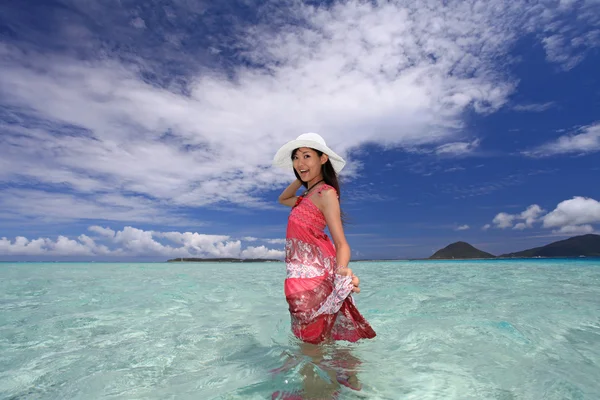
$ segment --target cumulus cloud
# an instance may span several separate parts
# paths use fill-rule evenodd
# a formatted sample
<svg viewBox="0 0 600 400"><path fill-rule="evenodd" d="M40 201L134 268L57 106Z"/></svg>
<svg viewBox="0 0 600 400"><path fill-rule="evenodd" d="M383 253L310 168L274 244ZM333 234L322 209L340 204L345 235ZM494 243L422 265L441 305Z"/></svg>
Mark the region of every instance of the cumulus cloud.
<svg viewBox="0 0 600 400"><path fill-rule="evenodd" d="M546 211L536 204L530 206L524 211L520 214L518 218L524 220L523 224L527 227L532 227L533 223L536 222L540 215L541 215Z"/></svg>
<svg viewBox="0 0 600 400"><path fill-rule="evenodd" d="M0 179L15 186L25 181L47 189L55 210L66 216L99 215L100 219L143 221L170 214L179 207L200 207L226 202L243 207L270 207L261 198L261 191L283 186L292 174L273 170L269 160L280 145L304 131L322 132L330 145L345 157L350 150L368 142L411 148L429 147L434 155L459 156L473 151L480 142L457 142L465 112L490 113L503 107L516 85L496 60L507 54L520 36L535 33L544 45L550 61L570 66L596 44L589 31L599 20L594 1L531 4L517 0L509 2L447 2L443 7L408 1L373 2L347 1L319 7L299 2L265 2L256 12L253 25L234 14L235 24L223 23L220 2L161 2L152 13L123 4L66 1L63 7L47 15L30 15L54 28L42 32L34 27L42 24L26 24L10 6L5 11L20 37L0 47L0 92L4 115L0 124ZM15 204L24 192L16 189L0 194L0 202ZM118 204L127 199L144 204L141 211ZM581 15L576 29L569 30L568 15ZM85 24L93 14L98 33ZM115 196L99 202L93 199L109 192ZM185 22L190 20L199 21L192 29ZM55 196L56 191L69 191L69 195ZM559 57L566 47L569 58Z"/></svg>
<svg viewBox="0 0 600 400"><path fill-rule="evenodd" d="M524 154L531 156L538 157L550 156L559 154L580 153L590 153L600 151L600 121L593 124L578 129L573 133L561 136L555 140L544 144L532 150L525 151Z"/></svg>
<svg viewBox="0 0 600 400"><path fill-rule="evenodd" d="M284 255L284 250L269 249L263 245L258 247L249 247L241 252L241 258L260 258L277 259L281 259Z"/></svg>
<svg viewBox="0 0 600 400"><path fill-rule="evenodd" d="M104 237L113 238L114 238L115 234L115 231L107 227L94 226L90 226L88 229L89 231L94 232Z"/></svg>
<svg viewBox="0 0 600 400"><path fill-rule="evenodd" d="M563 201L557 205L555 209L543 217L543 226L546 228L557 228L561 233L570 232L568 233L581 232L589 233L594 230L591 224L600 223L600 202L591 198L576 196L571 199Z"/></svg>
<svg viewBox="0 0 600 400"><path fill-rule="evenodd" d="M510 227L513 225L513 220L515 219L515 215L513 215L503 212L501 212L496 215L492 221L495 226L502 229Z"/></svg>
<svg viewBox="0 0 600 400"><path fill-rule="evenodd" d="M63 256L80 256L103 255L111 253L106 246L96 244L94 240L84 235L80 235L77 240L70 239L61 235L55 241L48 238L41 238L30 240L22 236L16 237L13 242L5 237L0 239L0 254L7 255L40 255Z"/></svg>
<svg viewBox="0 0 600 400"><path fill-rule="evenodd" d="M84 234L72 239L61 235L55 240L48 238L40 238L32 240L19 236L12 240L5 237L0 239L0 254L5 255L66 256L112 256L116 257L155 256L173 257L228 258L262 258L283 259L284 251L263 246L242 248L241 242L224 235L210 235L188 232L166 232L148 231L128 226L119 231L97 226L90 226L88 230L99 234L100 238L95 240Z"/></svg>
<svg viewBox="0 0 600 400"><path fill-rule="evenodd" d="M217 235L209 235L187 232L183 233L177 232L166 232L162 233L158 232L153 232L153 236L166 238L172 242L182 245L185 250L192 253L207 257L236 257L240 254L241 248L241 241L237 240L232 240L229 236Z"/></svg>
<svg viewBox="0 0 600 400"><path fill-rule="evenodd" d="M467 224L459 226L454 230L461 231L470 229L469 225L465 225Z"/></svg>
<svg viewBox="0 0 600 400"><path fill-rule="evenodd" d="M481 229L486 230L493 226L502 229L511 228L517 230L521 230L533 227L534 223L540 223L543 228L553 228L553 233L564 234L582 234L594 232L593 224L600 223L600 202L594 199L578 196L576 196L571 199L560 202L553 211L546 213L540 206L536 204L529 206L526 210L519 214L510 214L503 212L497 214L492 221L492 225L487 224Z"/></svg>
<svg viewBox="0 0 600 400"><path fill-rule="evenodd" d="M497 214L491 223L497 228L503 229L510 228L521 230L532 227L534 222L538 221L538 218L545 212L539 205L535 204L530 206L525 210L518 214L511 214L503 212Z"/></svg>

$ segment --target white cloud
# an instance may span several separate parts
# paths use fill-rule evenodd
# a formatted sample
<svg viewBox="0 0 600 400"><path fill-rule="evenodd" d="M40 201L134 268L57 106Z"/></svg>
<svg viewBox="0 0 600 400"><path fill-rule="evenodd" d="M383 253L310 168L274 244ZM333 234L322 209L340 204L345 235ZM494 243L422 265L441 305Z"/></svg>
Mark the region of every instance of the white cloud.
<svg viewBox="0 0 600 400"><path fill-rule="evenodd" d="M510 214L503 212L497 214L494 218L492 222L495 226L497 228L503 229L512 227L513 229L520 230L532 227L534 222L538 221L539 217L545 212L538 204L531 205L525 210L519 214ZM516 224L513 226L514 221L521 221Z"/></svg>
<svg viewBox="0 0 600 400"><path fill-rule="evenodd" d="M564 14L572 13L577 16L575 24L570 23L568 17L562 18L553 17L553 21L549 22L544 32L542 43L546 52L546 58L551 62L558 64L562 69L567 70L571 69L581 62L589 50L600 45L600 3L596 0L570 1L561 1L554 10ZM541 20L547 19L543 14ZM552 12L550 9L545 12Z"/></svg>
<svg viewBox="0 0 600 400"><path fill-rule="evenodd" d="M286 243L286 239L266 239L266 242L270 244L284 244Z"/></svg>
<svg viewBox="0 0 600 400"><path fill-rule="evenodd" d="M107 227L106 228L98 226L90 226L88 229L89 231L94 232L104 237L113 238L114 238L115 234L115 231Z"/></svg>
<svg viewBox="0 0 600 400"><path fill-rule="evenodd" d="M487 230L491 228L491 224L485 224L482 228L482 230L486 231Z"/></svg>
<svg viewBox="0 0 600 400"><path fill-rule="evenodd" d="M545 103L538 103L524 104L516 105L512 108L516 111L531 112L542 112L547 110L555 106L555 102L547 102Z"/></svg>
<svg viewBox="0 0 600 400"><path fill-rule="evenodd" d="M282 250L269 249L264 246L257 247L249 247L241 252L241 258L254 258L281 259L285 257L285 252Z"/></svg>
<svg viewBox="0 0 600 400"><path fill-rule="evenodd" d="M240 238L242 241L253 242L259 241L263 241L269 244L285 244L286 240L284 239L277 239L263 238L259 238L248 236Z"/></svg>
<svg viewBox="0 0 600 400"><path fill-rule="evenodd" d="M593 233L595 231L592 225L587 224L585 225L573 226L569 226L569 225L561 227L560 229L552 231L555 233L568 234L572 234L577 235Z"/></svg>
<svg viewBox="0 0 600 400"><path fill-rule="evenodd" d="M106 245L98 244L91 238L84 234L81 234L78 239L84 249L89 250L92 254L97 255L108 255L112 252Z"/></svg>
<svg viewBox="0 0 600 400"><path fill-rule="evenodd" d="M52 185L65 185L81 193L115 190L124 195L135 192L172 205L204 205L227 201L246 206L261 206L261 200L251 194L258 187L270 189L290 178L268 168L276 147L303 131L314 130L322 132L330 144L345 156L347 150L367 141L414 146L438 143L436 154L461 155L476 149L478 142L452 142L456 129L461 127L464 110L472 106L477 112L490 112L502 107L515 84L502 78L494 59L506 53L517 38L516 31L552 30L547 24L574 10L577 4L564 5L559 10L540 5L526 7L521 3L473 3L459 2L432 8L420 3L389 2L378 4L350 1L327 7L314 7L296 2L288 12L265 13L270 19L259 25L243 28L237 44L241 56L266 69L237 66L233 80L215 71L188 78L192 82L186 95L153 86L141 79L136 70L121 63L117 54L103 62L79 62L73 59L21 52L6 45L0 68L0 85L10 101L40 119L39 126L2 126L9 134L1 155L9 167L2 174L13 182L24 177ZM79 135L48 135L49 130L65 131L67 123L82 128ZM130 22L138 28L147 25L139 15ZM302 23L287 24L291 14ZM24 66L44 64L44 71ZM553 32L546 42L559 35L567 33ZM104 203L103 208L111 209L116 206Z"/></svg>
<svg viewBox="0 0 600 400"><path fill-rule="evenodd" d="M10 255L15 254L27 254L36 255L46 251L43 247L45 243L45 240L41 239L30 241L26 238L21 236L18 236L12 241L4 237L0 239L0 254Z"/></svg>
<svg viewBox="0 0 600 400"><path fill-rule="evenodd" d="M174 255L173 248L169 246L166 246L154 240L152 231L146 231L127 226L121 231L116 232L114 239L115 243L121 246L121 251L131 254L140 256L157 255L155 254L168 255Z"/></svg>
<svg viewBox="0 0 600 400"><path fill-rule="evenodd" d="M367 142L415 148L435 149L433 153L448 156L464 155L476 149L480 141L456 142L466 110L489 114L504 106L517 83L505 75L505 67L498 62L521 36L536 33L546 47L550 60L571 66L587 48L597 45L582 28L599 21L594 2L531 4L525 1L497 2L453 2L434 8L424 2L394 1L380 3L351 1L316 7L299 2L266 2L257 14L263 19L256 25L239 25L236 36L220 37L202 47L214 54L234 53L235 61L219 58L220 64L231 66L230 70L219 70L199 57L198 50L182 49L182 42L192 42L185 19L202 20L206 5L195 2L166 2L164 13L169 22L159 29L141 12L93 1L68 4L80 11L72 15L93 15L105 26L118 26L125 30L105 31L109 44L104 47L88 26L58 25L57 31L72 32L61 38L60 46L46 46L42 53L7 43L0 48L0 93L7 112L13 113L19 124L0 123L0 179L14 185L25 181L52 188L44 195L34 190L35 204L22 190L2 191L0 201L23 215L39 206L40 214L80 219L93 215L100 219L127 221L172 221L173 210L181 206L199 207L227 202L244 207L271 207L260 198L261 192L285 185L292 175L271 169L270 161L278 146L305 131L321 131L330 145L345 157L349 150ZM127 40L153 28L161 46L136 46ZM68 56L82 49L100 56L90 61ZM576 29L569 30L568 17L575 13L581 17ZM174 76L174 65L185 65L186 76ZM65 53L51 54L48 48L69 48ZM351 159L346 174L356 173L357 167ZM147 77L155 75L165 79L152 81ZM567 45L569 58L560 56ZM58 196L56 190L73 193Z"/></svg>
<svg viewBox="0 0 600 400"><path fill-rule="evenodd" d="M12 241L4 237L0 241L0 254L7 255L41 255L64 256L88 256L93 255L95 250L99 254L106 254L106 248L103 246L96 246L93 240L84 235L79 236L79 241L73 240L61 235L54 241L48 238L39 238L31 241L24 237L17 237Z"/></svg>
<svg viewBox="0 0 600 400"><path fill-rule="evenodd" d="M515 216L507 213L501 212L496 215L492 221L494 225L498 228L502 228L502 229L506 228L511 227L515 218Z"/></svg>
<svg viewBox="0 0 600 400"><path fill-rule="evenodd" d="M569 53L569 44L564 36L557 34L542 39L542 41L548 60L562 65L565 70L571 69L579 63L582 59L582 55L573 55Z"/></svg>
<svg viewBox="0 0 600 400"><path fill-rule="evenodd" d="M502 212L497 214L492 222L495 227L500 229L511 228L517 230L522 230L533 227L534 223L541 222L543 228L554 228L553 232L560 234L582 234L594 232L593 224L600 223L600 202L594 199L584 197L576 196L571 199L560 202L554 210L544 215L545 211L538 204L533 204L520 214L510 214ZM487 224L481 229L486 230L490 228L491 224Z"/></svg>
<svg viewBox="0 0 600 400"><path fill-rule="evenodd" d="M595 122L594 124L582 127L575 131L576 133L564 135L555 140L540 146L532 150L523 152L527 155L538 157L572 153L588 153L600 151L600 122Z"/></svg>
<svg viewBox="0 0 600 400"><path fill-rule="evenodd" d="M533 223L537 221L540 216L545 212L539 205L535 204L530 206L517 217L526 221L524 223L527 228L532 227Z"/></svg>
<svg viewBox="0 0 600 400"><path fill-rule="evenodd" d="M206 257L238 257L241 250L241 242L238 240L231 240L229 236L221 235L209 235L187 232L183 233L177 232L152 232L153 236L166 238L172 242L183 245L183 248L190 253Z"/></svg>
<svg viewBox="0 0 600 400"><path fill-rule="evenodd" d="M480 141L477 139L471 142L458 142L448 143L440 146L436 148L435 153L439 155L449 155L458 156L465 155L474 151L479 145Z"/></svg>
<svg viewBox="0 0 600 400"><path fill-rule="evenodd" d="M457 231L461 231L470 229L469 225L465 225L467 224L459 226L456 229Z"/></svg>
<svg viewBox="0 0 600 400"><path fill-rule="evenodd" d="M40 238L33 240L20 236L13 240L3 237L0 241L0 254L5 255L68 256L102 256L125 257L145 256L222 258L270 258L281 259L285 256L282 250L268 248L264 246L242 249L240 241L232 240L227 235L210 235L188 232L166 232L146 231L129 226L124 227L121 231L115 232L111 229L97 226L91 226L87 229L102 235L97 241L83 234L75 240L61 235L55 240L48 238ZM163 243L160 238L175 244L175 246ZM98 244L99 240L104 240L106 244Z"/></svg>
<svg viewBox="0 0 600 400"><path fill-rule="evenodd" d="M563 201L557 205L555 209L543 217L543 226L546 228L557 228L570 227L600 223L600 202L591 198L576 196L571 199ZM590 228L581 228L585 230Z"/></svg>
<svg viewBox="0 0 600 400"><path fill-rule="evenodd" d="M188 223L192 222L199 227L204 223L188 216L184 217L171 210L167 210L158 203L142 196L135 196L123 194L103 194L78 196L71 193L63 193L49 192L37 189L5 189L0 192L0 209L11 210L17 215L21 215L29 217L36 217L42 221L51 222L74 219L85 220L130 221L176 224L183 222Z"/></svg>

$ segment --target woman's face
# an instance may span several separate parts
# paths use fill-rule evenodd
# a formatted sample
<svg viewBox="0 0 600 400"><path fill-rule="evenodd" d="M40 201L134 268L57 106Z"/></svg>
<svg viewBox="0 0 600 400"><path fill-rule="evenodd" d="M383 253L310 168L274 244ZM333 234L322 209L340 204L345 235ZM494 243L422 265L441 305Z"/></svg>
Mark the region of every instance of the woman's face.
<svg viewBox="0 0 600 400"><path fill-rule="evenodd" d="M320 158L316 151L310 148L303 147L298 149L292 158L293 162L293 166L303 182L310 182L317 178L322 178L321 171L322 165L327 161L327 157L324 153Z"/></svg>

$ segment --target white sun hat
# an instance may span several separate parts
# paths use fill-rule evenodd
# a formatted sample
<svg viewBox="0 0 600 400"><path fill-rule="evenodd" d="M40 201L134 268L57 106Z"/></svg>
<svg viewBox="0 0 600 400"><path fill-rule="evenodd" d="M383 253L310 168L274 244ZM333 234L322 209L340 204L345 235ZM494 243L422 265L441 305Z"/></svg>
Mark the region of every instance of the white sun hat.
<svg viewBox="0 0 600 400"><path fill-rule="evenodd" d="M297 148L306 147L318 150L328 155L330 161L336 173L339 173L344 167L346 162L342 157L337 154L327 146L324 139L318 133L303 133L295 139L283 145L277 152L273 160L273 165L286 169L293 169L293 163L291 157L292 152Z"/></svg>

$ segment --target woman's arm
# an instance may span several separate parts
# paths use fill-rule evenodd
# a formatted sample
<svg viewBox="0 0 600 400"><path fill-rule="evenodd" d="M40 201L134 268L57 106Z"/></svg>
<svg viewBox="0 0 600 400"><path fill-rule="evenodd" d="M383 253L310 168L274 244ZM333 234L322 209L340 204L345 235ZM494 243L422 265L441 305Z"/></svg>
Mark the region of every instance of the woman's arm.
<svg viewBox="0 0 600 400"><path fill-rule="evenodd" d="M351 250L349 245L346 240L341 219L341 213L338 196L333 189L324 191L319 205L322 207L322 211L324 215L336 249L336 273L345 276L351 276L353 287L352 292L356 293L360 292L359 284L360 282L359 278L354 275L352 271L348 266L351 256Z"/></svg>
<svg viewBox="0 0 600 400"><path fill-rule="evenodd" d="M296 192L302 185L302 181L297 179L289 185L281 194L278 199L279 203L290 207L294 206L297 200Z"/></svg>
<svg viewBox="0 0 600 400"><path fill-rule="evenodd" d="M337 267L347 267L350 261L351 255L351 250L346 240L341 219L341 213L339 201L335 190L323 190L320 202L321 207L324 215L336 249L336 257Z"/></svg>
<svg viewBox="0 0 600 400"><path fill-rule="evenodd" d="M338 196L334 190L325 190L318 204L324 215L336 249L336 273L345 276L351 276L354 287L352 290L355 294L360 292L359 284L360 282L359 278L354 275L352 271L348 266L351 256L351 250L349 245L346 240L341 219L341 213Z"/></svg>

